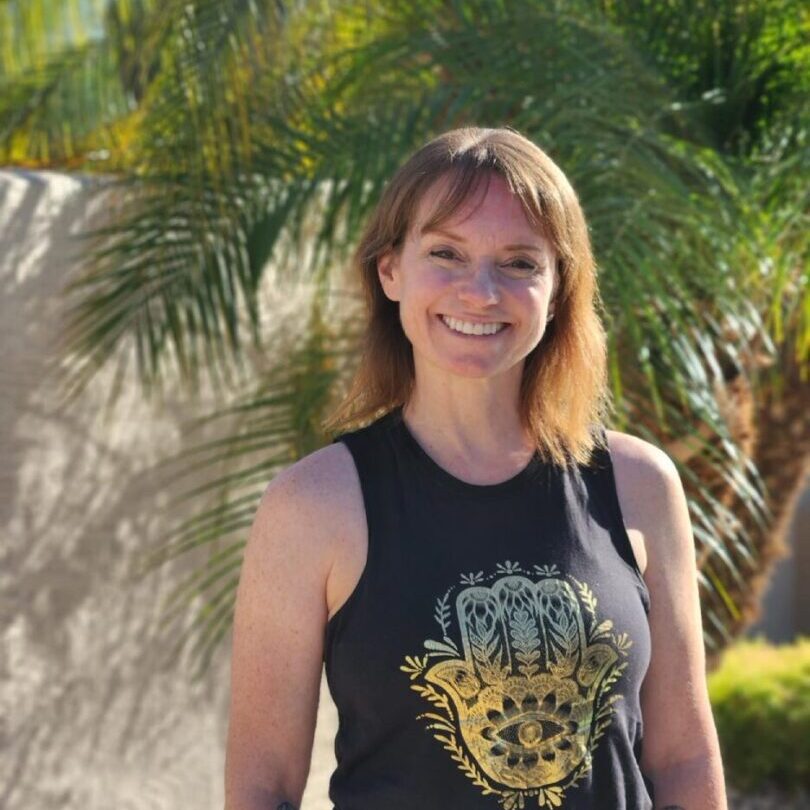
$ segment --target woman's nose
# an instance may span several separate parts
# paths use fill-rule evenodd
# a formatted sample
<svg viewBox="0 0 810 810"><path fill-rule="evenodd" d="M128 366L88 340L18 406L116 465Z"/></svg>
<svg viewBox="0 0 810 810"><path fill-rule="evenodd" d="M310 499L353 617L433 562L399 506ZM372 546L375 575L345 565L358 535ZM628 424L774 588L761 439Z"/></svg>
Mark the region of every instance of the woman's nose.
<svg viewBox="0 0 810 810"><path fill-rule="evenodd" d="M464 279L459 289L459 297L472 302L488 304L497 302L500 298L497 275L497 269L492 263L483 262L472 267Z"/></svg>

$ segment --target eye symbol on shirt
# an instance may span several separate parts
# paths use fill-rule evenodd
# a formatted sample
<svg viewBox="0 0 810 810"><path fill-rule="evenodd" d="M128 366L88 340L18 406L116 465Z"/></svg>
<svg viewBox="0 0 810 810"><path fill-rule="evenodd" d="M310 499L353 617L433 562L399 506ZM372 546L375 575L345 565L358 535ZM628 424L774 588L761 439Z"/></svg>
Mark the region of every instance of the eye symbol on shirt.
<svg viewBox="0 0 810 810"><path fill-rule="evenodd" d="M572 724L563 725L550 719L539 718L529 713L517 718L516 722L509 721L504 727L498 728L495 718L499 716L499 712L491 712L488 716L495 724L494 731L487 729L484 736L493 741L500 740L512 746L528 748L536 747L541 743L548 742L576 730L576 726ZM562 739L560 744L564 747L571 745L567 739ZM536 698L532 698L532 702L536 705Z"/></svg>
<svg viewBox="0 0 810 810"><path fill-rule="evenodd" d="M622 696L608 693L628 664L620 661L632 643L625 634L613 635L611 620L596 621L596 599L588 586L571 577L580 597L566 580L551 575L534 582L524 576L510 574L495 580L491 585L474 584L461 590L454 600L462 650L448 634L450 627L449 592L437 603L436 617L443 629L443 641L425 640L426 656L408 656L401 669L409 674L412 688L444 713L428 712L419 715L467 775L485 794L497 794L504 810L525 806L526 797L536 797L538 807L562 807L566 790L587 773L596 744L612 719L613 705ZM429 667L428 658L444 658Z"/></svg>

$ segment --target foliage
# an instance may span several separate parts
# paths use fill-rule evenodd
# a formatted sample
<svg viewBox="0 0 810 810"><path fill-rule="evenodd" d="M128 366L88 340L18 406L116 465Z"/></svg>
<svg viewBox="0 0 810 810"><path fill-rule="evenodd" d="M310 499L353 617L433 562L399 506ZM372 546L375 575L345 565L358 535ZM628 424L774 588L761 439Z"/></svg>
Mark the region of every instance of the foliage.
<svg viewBox="0 0 810 810"><path fill-rule="evenodd" d="M725 650L720 667L709 676L709 692L723 756L725 770L731 784L742 791L756 791L775 785L787 790L810 789L810 637L804 637L789 645L773 646L761 639L740 641Z"/></svg>
<svg viewBox="0 0 810 810"><path fill-rule="evenodd" d="M683 104L691 107L690 128L682 131L683 137L695 139L723 153L742 157L759 147L780 111L799 108L810 93L810 10L801 0L633 0L625 2L603 0L600 4L605 14L620 26L672 87L676 88Z"/></svg>
<svg viewBox="0 0 810 810"><path fill-rule="evenodd" d="M87 263L68 291L65 398L75 397L105 363L133 364L147 394L177 376L195 393L205 380L238 394L235 406L213 416L245 419L226 439L197 449L210 469L226 463L228 472L194 495L218 501L173 531L160 559L208 547L213 563L175 596L209 600L198 618L207 656L228 625L234 595L233 558L238 553L262 484L280 467L327 441L317 426L352 370L358 344L355 302L345 287L346 261L363 222L393 169L419 144L451 126L511 124L542 145L572 179L591 227L610 342L610 372L619 424L659 445L676 440L695 446L704 463L738 500L732 508L683 465L700 560L702 592L720 600L706 609L706 644L722 647L736 608L724 582L744 590L757 555L733 508L748 509L752 526L767 526L762 479L730 438L722 407L723 369L746 368L754 354L774 353L773 339L792 339L797 362L810 366L810 274L807 263L807 112L797 91L808 83L808 60L801 39L808 18L797 3L778 1L790 13L784 26L767 13L765 0L612 3L603 0L539 3L523 0L415 0L374 3L351 0L7 0L0 4L0 160L17 165L74 168L108 174L113 198L107 224L85 235ZM295 314L261 310L263 289L289 290L308 289ZM285 318L302 329L276 329Z"/></svg>

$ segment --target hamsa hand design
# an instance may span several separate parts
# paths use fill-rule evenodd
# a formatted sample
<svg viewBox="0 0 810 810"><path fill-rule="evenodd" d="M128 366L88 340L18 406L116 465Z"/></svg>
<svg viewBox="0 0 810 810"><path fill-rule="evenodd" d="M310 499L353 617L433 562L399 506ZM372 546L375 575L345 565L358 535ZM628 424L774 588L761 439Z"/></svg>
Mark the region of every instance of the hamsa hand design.
<svg viewBox="0 0 810 810"><path fill-rule="evenodd" d="M418 674L439 692L416 684L412 686L434 703L441 703L436 694L451 702L454 712L449 716L481 772L497 786L537 795L541 807L553 795L560 804L564 781L590 766L590 755L596 738L609 721L610 711L605 712L600 699L627 664L616 663L628 644L623 638L611 645L610 620L596 626L595 599L585 584L582 598L593 619L588 633L581 605L573 586L561 578L549 577L534 581L522 575L506 575L489 585L474 584L459 591L455 604L462 645L460 653L427 667L427 655ZM425 642L430 655L449 655L454 643L445 635L445 643ZM413 666L419 659L409 658L412 667L401 667L415 678ZM427 714L428 719L441 720L441 716ZM542 788L555 785L549 794Z"/></svg>

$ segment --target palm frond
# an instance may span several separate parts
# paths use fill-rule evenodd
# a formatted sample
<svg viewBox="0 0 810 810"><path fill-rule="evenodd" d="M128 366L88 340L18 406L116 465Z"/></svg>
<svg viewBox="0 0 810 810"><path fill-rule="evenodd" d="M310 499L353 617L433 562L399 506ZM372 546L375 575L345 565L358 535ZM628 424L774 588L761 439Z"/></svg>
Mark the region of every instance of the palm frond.
<svg viewBox="0 0 810 810"><path fill-rule="evenodd" d="M194 430L223 422L227 438L208 440L165 461L181 479L193 475L197 468L226 470L204 486L190 488L172 503L173 507L188 499L207 498L211 506L174 526L153 549L143 554L135 577L144 578L158 567L189 553L204 554L204 561L172 590L162 606L161 625L176 642L171 650L173 661L187 648L201 675L229 624L238 578L233 575L241 563L241 552L263 488L277 471L321 445L324 439L318 426L329 402L333 399L336 377L345 376L354 359L355 334L330 330L319 316L320 304L316 297L312 304L312 322L280 352L282 358L262 377L253 392L189 425ZM179 635L174 625L195 611L193 620ZM190 464L190 459L202 455L203 461Z"/></svg>

